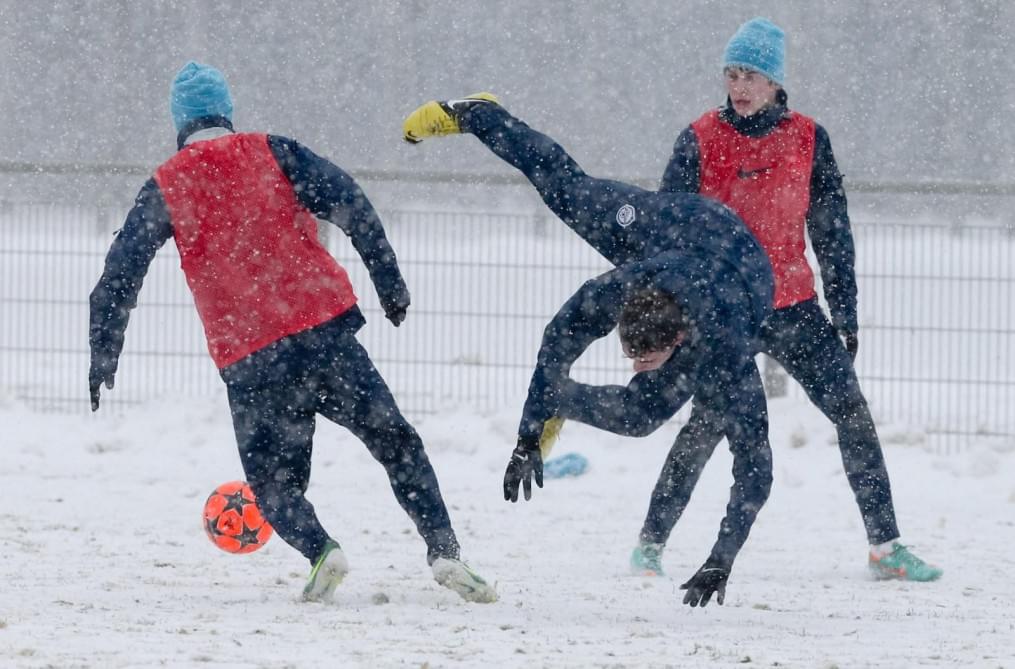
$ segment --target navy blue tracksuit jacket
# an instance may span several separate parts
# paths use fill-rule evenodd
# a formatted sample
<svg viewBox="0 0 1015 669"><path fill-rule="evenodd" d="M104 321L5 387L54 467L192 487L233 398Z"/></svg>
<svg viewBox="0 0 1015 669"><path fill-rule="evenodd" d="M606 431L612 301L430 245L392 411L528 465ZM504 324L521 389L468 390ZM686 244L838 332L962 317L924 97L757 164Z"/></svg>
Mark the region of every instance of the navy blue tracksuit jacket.
<svg viewBox="0 0 1015 669"><path fill-rule="evenodd" d="M729 566L740 549L771 485L771 461L764 393L754 360L757 331L772 309L773 281L768 258L739 218L724 205L692 194L659 194L619 182L589 177L555 141L532 129L497 105L476 105L460 122L500 157L524 172L553 212L617 268L586 282L547 325L519 428L521 437L539 436L548 417L561 416L623 435L645 435L656 429L693 396L720 415L734 455L734 483L726 516L711 557ZM568 375L571 365L593 341L613 331L628 295L649 285L672 295L690 317L690 337L659 370L636 374L626 386L593 386L572 381Z"/></svg>

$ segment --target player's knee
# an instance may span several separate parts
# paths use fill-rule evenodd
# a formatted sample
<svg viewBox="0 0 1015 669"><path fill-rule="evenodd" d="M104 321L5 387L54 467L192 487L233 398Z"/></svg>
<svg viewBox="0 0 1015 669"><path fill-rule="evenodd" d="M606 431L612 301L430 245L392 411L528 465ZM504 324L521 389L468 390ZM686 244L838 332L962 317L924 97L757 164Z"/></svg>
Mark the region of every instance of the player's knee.
<svg viewBox="0 0 1015 669"><path fill-rule="evenodd" d="M403 420L390 423L374 434L368 446L376 460L387 466L394 466L400 463L407 463L407 466L412 466L419 458L423 451L423 446L420 438L415 430Z"/></svg>
<svg viewBox="0 0 1015 669"><path fill-rule="evenodd" d="M839 398L826 409L826 413L836 426L843 427L860 426L872 421L869 408L865 399L860 393L852 393Z"/></svg>
<svg viewBox="0 0 1015 669"><path fill-rule="evenodd" d="M266 511L284 508L290 504L295 499L302 496L306 492L307 481L293 472L284 468L271 472L248 475L248 482L257 500L258 506Z"/></svg>
<svg viewBox="0 0 1015 669"><path fill-rule="evenodd" d="M279 512L286 507L285 496L282 489L266 480L261 479L247 480L255 498L258 508L269 522L272 522Z"/></svg>

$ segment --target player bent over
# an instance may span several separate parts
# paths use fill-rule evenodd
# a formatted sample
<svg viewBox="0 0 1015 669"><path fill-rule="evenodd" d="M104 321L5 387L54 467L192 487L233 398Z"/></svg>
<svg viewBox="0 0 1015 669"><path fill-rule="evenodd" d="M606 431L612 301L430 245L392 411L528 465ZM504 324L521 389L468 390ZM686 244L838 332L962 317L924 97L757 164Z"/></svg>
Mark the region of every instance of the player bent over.
<svg viewBox="0 0 1015 669"><path fill-rule="evenodd" d="M734 483L718 537L706 562L684 585L686 604L705 606L714 594L721 605L732 565L770 491L772 467L764 389L754 360L757 331L772 309L773 279L768 259L750 232L731 210L699 195L654 193L624 183L589 177L557 143L508 113L487 93L461 100L426 103L406 119L405 139L414 142L433 136L462 132L472 133L495 153L524 173L554 213L617 268L583 284L546 326L519 428L517 443L504 477L504 498L516 502L520 487L528 500L533 479L542 486L542 462L538 444L548 422L571 419L622 435L645 436L659 427L693 396L720 420L732 450ZM594 340L605 336L617 327L625 354L633 359L634 376L626 386L592 386L569 379L570 367Z"/></svg>
<svg viewBox="0 0 1015 669"><path fill-rule="evenodd" d="M368 198L346 172L289 138L232 131L232 99L220 71L191 61L178 73L171 88L171 108L178 135L179 152L159 167L140 192L106 258L103 274L91 295L89 386L93 411L98 408L100 385L112 388L129 316L153 257L166 240L173 237L207 337L209 351L225 382L242 464L261 511L280 536L314 565L303 595L306 600L328 600L349 569L341 547L322 526L305 493L309 482L316 414L350 429L384 467L396 498L427 544L427 557L436 580L471 602L495 602L496 591L459 559L459 546L433 470L417 433L401 414L390 391L354 335L365 322L346 272L317 240L316 215L345 231L365 263L387 318L397 327L403 320L411 300L383 228Z"/></svg>

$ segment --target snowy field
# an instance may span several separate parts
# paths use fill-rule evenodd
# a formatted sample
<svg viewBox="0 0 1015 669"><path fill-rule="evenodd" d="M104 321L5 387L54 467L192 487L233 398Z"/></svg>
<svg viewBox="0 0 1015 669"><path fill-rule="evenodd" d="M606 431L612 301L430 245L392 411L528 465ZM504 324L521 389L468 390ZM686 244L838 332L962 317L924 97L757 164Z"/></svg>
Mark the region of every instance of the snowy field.
<svg viewBox="0 0 1015 669"><path fill-rule="evenodd" d="M395 503L381 468L349 433L321 421L310 494L329 530L342 542L354 569L330 606L298 601L310 566L276 537L259 553L235 557L218 551L204 536L199 517L205 497L217 484L242 477L222 386L215 376L170 247L159 255L132 322L116 385L97 416L86 415L86 301L110 236L54 216L51 230L33 219L22 240L3 216L10 252L0 267L0 337L6 345L0 371L12 380L1 388L0 531L0 667L698 667L1015 667L1015 442L1011 435L1011 239L992 229L952 232L870 224L861 233L861 370L885 447L904 542L946 570L942 581L930 584L877 583L867 575L864 532L827 422L796 393L770 404L776 479L772 495L734 569L725 606L694 610L682 605L679 585L697 569L712 546L731 483L729 454L720 446L664 556L668 579L631 578L626 567L659 469L680 424L674 421L647 439L623 439L573 424L566 426L558 452L577 451L591 458L592 469L580 479L549 481L530 503L507 504L500 488L540 332L547 317L595 267L596 258L559 226L525 238L528 218L491 218L493 233L458 215L426 225L407 214L388 217L416 302L405 325L396 331L376 314L376 300L360 265L338 244L372 320L360 335L403 404L430 412L418 421L469 563L496 584L502 600L490 606L467 604L435 584L425 563L423 543ZM628 376L614 337L607 337L575 369L581 380L623 382ZM14 396L60 396L75 414L30 413ZM980 429L983 438L960 435L947 450L934 445L935 434L948 426Z"/></svg>
<svg viewBox="0 0 1015 669"><path fill-rule="evenodd" d="M833 432L814 408L791 399L771 402L776 484L731 577L725 606L682 607L678 586L698 568L712 544L731 481L726 447L717 450L663 558L669 578L647 579L627 576L627 560L646 508L648 494L678 424L671 423L647 439L623 439L569 423L556 451L587 454L593 466L582 478L551 481L528 503L508 504L501 498L501 476L513 444L518 406L486 415L446 411L417 423L440 479L467 561L496 584L501 600L493 605L466 604L431 581L423 544L395 503L381 469L350 434L321 420L310 495L329 530L341 541L354 568L330 605L298 601L309 566L276 536L262 551L242 557L221 553L205 538L199 521L204 498L217 483L242 477L224 401L167 401L139 406L120 418L32 414L9 399L0 401L5 456L0 461L0 548L0 667L728 667L1015 667L1015 555L1015 443L971 446L942 456L922 445L920 435L889 423L881 426L904 541L946 570L942 581L928 584L874 582L866 573L864 533L833 442Z"/></svg>
<svg viewBox="0 0 1015 669"><path fill-rule="evenodd" d="M417 2L12 2L3 2L5 79L0 104L0 368L0 668L428 668L854 667L1015 668L1015 213L1013 0L808 3L779 1ZM502 183L512 171L473 139L457 138L411 149L399 137L403 116L424 100L489 88L536 126L559 138L592 175L656 177L685 123L723 100L718 57L735 26L755 14L768 16L786 29L790 104L827 127L846 178L857 248L860 342L857 367L884 444L903 541L946 571L935 584L874 582L866 571L866 541L830 426L790 383L789 396L769 402L776 481L729 582L725 606L683 607L679 585L695 572L713 543L731 483L729 453L719 447L663 556L668 578L632 578L627 566L661 464L680 425L679 417L646 439L625 439L569 423L556 453L580 452L592 461L584 477L547 482L531 502L504 503L500 486L545 321L584 279L607 267L552 216L529 187ZM150 167L167 158L175 145L166 96L171 75L191 57L222 67L234 90L237 128L290 134L355 171L375 175L364 187L380 211L415 300L405 324L396 330L383 319L360 261L345 238L326 225L327 248L346 264L370 322L359 335L423 437L469 563L498 587L499 603L467 604L432 580L422 541L395 502L382 469L348 432L321 421L309 495L353 567L330 605L298 600L310 566L276 536L261 552L237 557L217 550L202 531L201 507L215 485L242 477L226 403L171 243L154 262L127 335L116 386L95 416L87 410L87 302L111 239ZM573 370L583 381L623 381L628 367L611 335Z"/></svg>

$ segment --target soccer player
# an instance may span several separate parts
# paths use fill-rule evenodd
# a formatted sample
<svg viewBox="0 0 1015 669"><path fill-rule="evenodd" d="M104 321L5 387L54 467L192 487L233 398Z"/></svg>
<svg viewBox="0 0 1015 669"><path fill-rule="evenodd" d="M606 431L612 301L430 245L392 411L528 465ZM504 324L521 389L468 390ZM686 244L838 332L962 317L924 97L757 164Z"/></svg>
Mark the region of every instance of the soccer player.
<svg viewBox="0 0 1015 669"><path fill-rule="evenodd" d="M734 483L719 535L705 563L683 586L687 605L706 605L714 594L721 605L732 564L771 488L771 459L764 392L755 362L754 338L770 312L773 287L771 269L763 250L732 210L710 199L688 194L661 194L587 175L559 144L508 113L489 93L458 100L425 103L405 120L404 135L408 141L461 132L473 134L498 156L524 173L553 212L616 267L582 285L547 325L521 419L517 443L504 476L504 498L516 502L520 489L528 500L533 481L542 486L542 462L539 443L548 425L568 418L622 435L648 435L663 423L692 397L710 409L721 423L732 450ZM627 386L592 386L569 379L570 366L592 342L616 329L635 373Z"/></svg>
<svg viewBox="0 0 1015 669"><path fill-rule="evenodd" d="M922 561L900 542L888 474L875 426L853 365L858 348L857 295L854 267L854 246L842 182L827 132L812 119L786 107L783 30L766 19L755 18L742 25L728 42L723 59L727 104L704 114L678 136L659 191L670 193L698 193L717 199L737 212L764 248L772 264L775 277L774 312L761 329L760 350L778 361L804 389L810 399L835 425L844 468L862 517L870 546L868 564L876 578L927 581L938 579L943 571ZM633 570L661 572L660 559L667 537L687 504L702 467L723 435L723 425L703 404L693 402L691 418L678 437L657 484L632 562ZM831 320L821 311L815 290L813 272L805 255L805 229L809 234L822 277Z"/></svg>
<svg viewBox="0 0 1015 669"><path fill-rule="evenodd" d="M404 418L388 388L355 335L365 322L346 272L318 241L316 217L331 222L348 235L367 267L387 318L397 327L405 317L411 299L378 216L363 191L345 171L291 139L274 135L233 132L233 104L225 79L217 69L189 61L172 82L170 101L179 150L145 183L107 255L103 273L91 295L89 386L93 411L98 409L101 385L112 388L128 320L153 257L166 240L173 238L207 338L209 351L225 383L242 465L261 511L280 536L309 560L313 568L302 596L307 600L328 600L349 569L342 548L323 527L305 494L310 478L312 443L317 413L351 430L384 467L396 498L423 537L434 579L471 602L496 601L496 591L459 559L459 546L435 475L418 434Z"/></svg>

